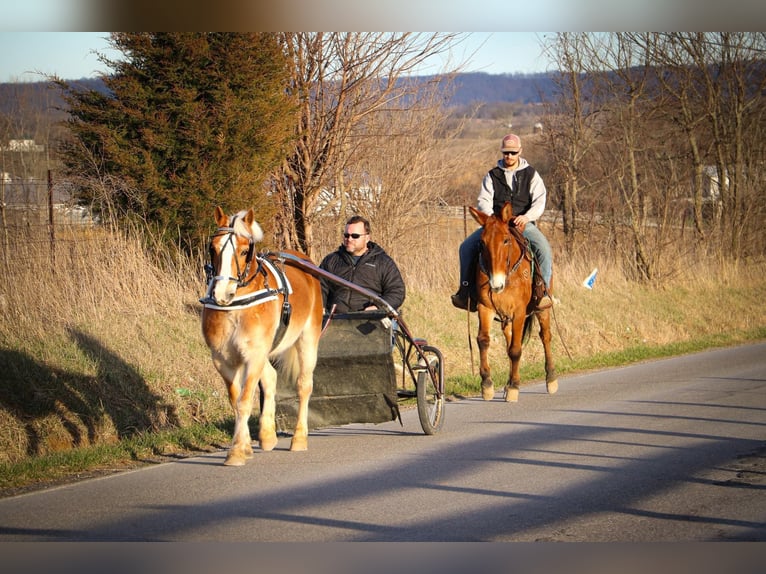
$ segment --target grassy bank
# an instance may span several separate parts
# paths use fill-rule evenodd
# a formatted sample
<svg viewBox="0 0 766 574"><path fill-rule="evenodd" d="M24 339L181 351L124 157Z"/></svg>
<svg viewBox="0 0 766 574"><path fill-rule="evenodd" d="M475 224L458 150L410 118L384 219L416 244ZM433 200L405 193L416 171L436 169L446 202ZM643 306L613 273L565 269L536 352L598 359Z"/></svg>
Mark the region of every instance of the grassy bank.
<svg viewBox="0 0 766 574"><path fill-rule="evenodd" d="M0 298L4 319L0 328L0 369L3 391L0 401L0 489L7 493L18 487L119 469L186 453L221 448L227 444L231 433L231 416L223 387L200 335L198 298L204 289L201 264L174 257L147 255L142 239L114 235L98 228L61 238L52 257L46 242L20 242L12 258L6 258ZM553 347L562 386L566 385L566 374L766 338L766 262L739 264L729 261L695 262L659 285L626 281L619 265L606 254L569 260L559 254L556 258L556 296L560 302L554 307ZM455 255L461 235L435 232L418 252L397 255L410 291L402 314L413 332L441 349L445 357L447 392L458 395L478 395L478 352L474 342L472 355L468 340L476 335L477 319L451 307L448 296L454 288ZM526 384L543 378L542 346L534 336L524 348L522 379ZM501 387L508 373L500 329L494 333L491 353L495 383ZM593 290L584 289L580 283L596 265L600 270Z"/></svg>

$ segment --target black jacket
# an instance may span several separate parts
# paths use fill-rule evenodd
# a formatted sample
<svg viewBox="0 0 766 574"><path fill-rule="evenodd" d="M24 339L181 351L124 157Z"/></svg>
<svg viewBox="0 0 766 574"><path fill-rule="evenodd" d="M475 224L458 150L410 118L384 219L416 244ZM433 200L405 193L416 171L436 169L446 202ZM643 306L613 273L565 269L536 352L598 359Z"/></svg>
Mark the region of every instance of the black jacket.
<svg viewBox="0 0 766 574"><path fill-rule="evenodd" d="M367 242L368 251L363 254L355 265L351 256L342 245L335 251L327 255L320 264L320 268L375 293L385 300L392 307L398 310L404 302L406 290L402 276L395 262L380 246L373 242ZM336 304L336 313L362 311L367 305L377 305L363 294L321 277L322 292L325 309L329 310Z"/></svg>

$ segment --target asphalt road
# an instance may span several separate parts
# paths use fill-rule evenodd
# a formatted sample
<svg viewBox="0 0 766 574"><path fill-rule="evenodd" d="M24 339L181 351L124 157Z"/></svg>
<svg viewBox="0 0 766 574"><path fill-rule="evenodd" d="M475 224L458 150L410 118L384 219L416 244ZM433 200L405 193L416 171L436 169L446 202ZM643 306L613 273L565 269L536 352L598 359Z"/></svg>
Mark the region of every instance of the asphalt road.
<svg viewBox="0 0 766 574"><path fill-rule="evenodd" d="M222 467L225 453L219 452L0 500L0 542L77 541L273 542L384 541L576 541L597 542L766 541L766 342L575 376L561 377L559 393L548 396L542 383L523 387L518 404L470 399L447 403L445 428L434 437L422 434L415 410L405 411L403 427L397 422L339 427L311 432L308 452L289 453L289 437L282 438L275 452L257 451L245 468Z"/></svg>

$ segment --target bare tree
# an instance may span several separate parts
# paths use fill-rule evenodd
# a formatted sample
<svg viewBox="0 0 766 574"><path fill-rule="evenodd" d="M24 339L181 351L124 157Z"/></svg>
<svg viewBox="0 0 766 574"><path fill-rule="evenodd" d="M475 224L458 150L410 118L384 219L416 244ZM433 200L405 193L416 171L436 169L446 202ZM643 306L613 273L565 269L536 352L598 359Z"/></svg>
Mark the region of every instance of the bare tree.
<svg viewBox="0 0 766 574"><path fill-rule="evenodd" d="M452 153L453 142L462 129L463 122L453 123L449 129L443 129L445 113L441 104L445 94L440 82L433 82L429 89L421 89L418 104L405 109L391 111L370 116L364 121L364 131L381 134L377 144L361 146L352 158L353 164L348 166L344 193L334 196L337 218L329 217L324 219L337 232L347 217L355 213L363 214L376 223L376 236L382 243L391 247L393 253L416 248L420 240L419 234L411 231L435 223L439 216L434 208L451 183L448 174L455 173L466 159L464 155Z"/></svg>
<svg viewBox="0 0 766 574"><path fill-rule="evenodd" d="M425 81L411 77L432 57L446 52L463 39L460 34L444 33L288 33L284 35L285 47L294 64L291 89L299 101L301 109L294 148L273 180L273 191L281 208L277 221L278 240L284 245L298 248L314 256L314 226L324 212L345 213L350 196L349 187L359 187L365 179L384 196L392 190L391 186L383 187L383 176L366 168L374 163L368 160L375 154L380 158L384 150L414 136L403 127L415 109L427 115L429 109L441 109L443 102L435 97L440 80L449 78L448 73ZM400 159L399 169L407 169L417 158L409 157ZM425 149L435 149L436 141L420 140ZM404 194L406 180L401 180L398 190ZM438 165L432 165L433 172L439 171ZM394 121L398 113L405 117ZM431 121L434 129L439 123Z"/></svg>
<svg viewBox="0 0 766 574"><path fill-rule="evenodd" d="M568 245L571 249L577 217L578 192L586 170L601 183L591 194L600 193L610 199L608 204L598 200L603 215L609 213L614 237L620 237L624 228L630 233L628 266L642 278L651 278L653 270L646 229L647 215L646 186L640 166L649 147L646 137L647 103L647 68L645 64L637 67L639 55L620 34L559 34L552 48L559 56L563 71L560 77L560 91L555 109L560 119L548 140L555 156L562 184L562 200Z"/></svg>
<svg viewBox="0 0 766 574"><path fill-rule="evenodd" d="M584 179L584 164L597 140L598 103L584 94L587 73L592 71L587 68L591 62L588 55L594 52L593 37L583 33L561 33L552 36L545 49L549 57L559 63L560 73L555 76L558 93L555 101L546 103L545 130L546 147L554 158L555 172L550 182L559 190L566 250L572 252L579 214L578 195Z"/></svg>
<svg viewBox="0 0 766 574"><path fill-rule="evenodd" d="M560 128L549 136L562 180L565 220L576 221L576 209L582 195L581 181L589 179L597 185L585 188L592 203L600 203L599 196L609 198L609 205L601 204L602 214L608 218L618 248L622 247L628 276L650 281L672 270L665 255L671 245L678 252L671 230L678 227L679 210L691 193L697 236L703 240L703 184L707 167L714 164L724 204L724 227L731 230L730 247L738 248L748 215L758 211L759 202L750 195L746 210L742 205L743 182L757 179L743 176L762 171L755 167L744 169L748 158L763 157L752 150L763 149L763 142L747 136L762 133L762 106L757 106L763 92L763 61L754 61L753 39L729 34L717 35L714 43L707 34L614 33L610 34L560 35L554 45L564 65L562 103L556 101ZM589 151L587 162L575 153L578 148Z"/></svg>
<svg viewBox="0 0 766 574"><path fill-rule="evenodd" d="M757 214L764 212L764 203L759 189L763 171L764 144L763 139L764 114L763 95L766 84L764 57L766 53L766 33L681 33L630 34L632 41L646 50L656 66L657 76L664 91L674 102L670 119L681 128L687 143L692 171L691 202L697 235L703 241L706 237L706 223L712 223L727 234L719 248L736 254L741 253L744 245L757 242L761 227ZM706 210L712 204L716 209Z"/></svg>

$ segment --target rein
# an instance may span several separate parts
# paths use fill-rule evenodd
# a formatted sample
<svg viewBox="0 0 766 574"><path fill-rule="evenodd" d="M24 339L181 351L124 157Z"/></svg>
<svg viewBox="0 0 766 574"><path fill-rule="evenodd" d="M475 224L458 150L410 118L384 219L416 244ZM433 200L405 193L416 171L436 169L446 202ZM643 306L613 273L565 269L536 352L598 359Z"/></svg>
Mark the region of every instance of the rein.
<svg viewBox="0 0 766 574"><path fill-rule="evenodd" d="M232 302L224 306L216 304L211 294L215 282L223 277L208 275L208 289L205 297L198 300L206 307L218 310L232 311L260 304L275 299L279 294L284 294L286 298L292 292L292 288L282 270L269 259L258 254L255 258L258 264L250 279L240 286L246 286L250 284L257 274L261 274L264 278L264 287L255 292L235 297ZM273 288L269 286L268 271L276 277L277 286Z"/></svg>

